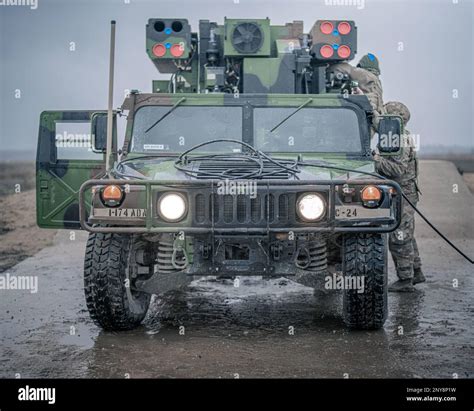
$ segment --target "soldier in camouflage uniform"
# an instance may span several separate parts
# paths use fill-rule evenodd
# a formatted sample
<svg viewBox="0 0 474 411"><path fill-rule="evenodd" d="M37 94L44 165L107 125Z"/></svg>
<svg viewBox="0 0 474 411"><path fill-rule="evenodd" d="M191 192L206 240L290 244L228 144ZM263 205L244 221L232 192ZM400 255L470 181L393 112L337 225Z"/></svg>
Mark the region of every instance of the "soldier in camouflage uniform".
<svg viewBox="0 0 474 411"><path fill-rule="evenodd" d="M421 262L414 233L415 225L415 211L404 198L403 203L403 211L400 227L389 235L389 248L395 264L397 275L399 279L389 286L389 291L414 291L413 285L426 281L421 269ZM418 162L413 139L408 130L404 129L401 152L399 156L381 157L377 152L374 156L376 171L381 174L397 182L401 187L404 193L415 206L419 200L417 183L418 169ZM387 114L397 115L401 117L405 126L410 118L410 112L404 104L397 102L389 102L384 105L384 109Z"/></svg>
<svg viewBox="0 0 474 411"><path fill-rule="evenodd" d="M359 81L359 85L363 91L368 97L377 114L384 114L385 111L383 103L383 88L379 77L381 73L378 59L374 54L368 53L362 57L356 67L361 71L365 71L365 76L360 76L363 78Z"/></svg>
<svg viewBox="0 0 474 411"><path fill-rule="evenodd" d="M352 80L357 82L360 89L368 98L374 110L374 127L376 128L378 115L384 114L383 97L383 89L379 78L380 72L379 63L377 58L373 54L369 53L361 58L356 68L346 62L339 63L332 65L329 69L330 72L339 72L347 75Z"/></svg>

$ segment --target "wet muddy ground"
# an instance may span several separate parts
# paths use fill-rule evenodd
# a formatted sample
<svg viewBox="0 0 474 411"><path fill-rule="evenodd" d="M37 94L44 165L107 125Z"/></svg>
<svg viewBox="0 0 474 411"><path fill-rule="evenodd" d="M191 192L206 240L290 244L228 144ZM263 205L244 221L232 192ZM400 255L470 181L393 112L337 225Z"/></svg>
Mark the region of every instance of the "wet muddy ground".
<svg viewBox="0 0 474 411"><path fill-rule="evenodd" d="M459 262L455 267L447 255L440 255L437 244L432 241L425 242L422 251L424 256L432 255L431 264L425 265L430 279L413 294L390 295L390 315L384 330L373 332L354 332L345 329L340 316L340 296L336 295L323 302L318 302L310 289L284 279L262 281L257 278L244 278L237 289L231 280L199 280L183 291L170 293L154 300L143 327L131 332L113 333L100 331L90 320L83 301L81 269L71 270L58 256L69 244L63 243L56 246L54 270L40 279L38 293L32 294L27 291L9 291L8 298L1 301L0 377L13 377L18 373L23 377L236 377L439 377L472 377L474 370L474 352L472 322L472 308L473 282L467 275L468 266ZM34 270L43 270L51 259L54 248L42 250L33 263L31 258L11 272L26 275ZM81 264L80 246L68 262ZM461 285L455 289L451 282L456 276Z"/></svg>
<svg viewBox="0 0 474 411"><path fill-rule="evenodd" d="M38 292L11 290L0 290L0 377L196 377L331 377L336 378L397 377L474 378L473 304L474 286L472 266L460 258L420 222L418 226L420 250L428 282L417 286L415 294L389 294L389 317L383 330L374 332L350 331L344 327L340 314L340 295L335 295L323 301L316 299L310 289L284 279L261 280L257 278L242 278L238 288L229 280L196 280L188 288L154 298L144 325L135 331L115 333L101 331L90 321L85 305L82 288L82 264L86 233L78 233L72 240L69 232L63 231L56 236L54 244L9 270L10 275L39 275ZM456 227L458 220L472 216L472 196L464 185L461 195L453 200L432 201L435 189L425 183L424 208L430 217L448 202L455 211L449 218L444 215L433 219L463 249L473 254L472 220ZM440 170L439 164L433 164L431 168L425 165L425 177L430 171ZM394 270L390 265L390 280L394 280Z"/></svg>

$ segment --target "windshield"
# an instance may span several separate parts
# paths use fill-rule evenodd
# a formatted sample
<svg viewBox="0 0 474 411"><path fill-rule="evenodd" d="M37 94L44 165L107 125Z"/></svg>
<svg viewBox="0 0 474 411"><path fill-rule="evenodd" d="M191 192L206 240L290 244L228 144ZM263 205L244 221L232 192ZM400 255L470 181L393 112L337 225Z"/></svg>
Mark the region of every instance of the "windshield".
<svg viewBox="0 0 474 411"><path fill-rule="evenodd" d="M358 116L353 109L341 107L330 108L294 107L254 107L253 112L253 144L256 149L266 152L282 152L361 153L362 147ZM172 110L173 106L155 106L140 107L135 114L130 151L137 153L158 154L172 154L181 153L199 144L216 139L231 139L243 141L243 109L239 106L188 106L178 105ZM226 153L242 151L242 146L225 142L200 147L197 152ZM251 121L252 116L249 116L247 121Z"/></svg>
<svg viewBox="0 0 474 411"><path fill-rule="evenodd" d="M172 106L146 106L137 110L135 114L131 144L131 151L141 153L179 153L185 151L198 144L215 139L233 139L242 141L242 108L225 106L214 107L210 106L178 106L158 123L155 123L170 110ZM241 152L241 146L236 144L220 143L203 147L201 151L224 152Z"/></svg>
<svg viewBox="0 0 474 411"><path fill-rule="evenodd" d="M354 153L362 151L358 117L353 110L345 108L303 108L295 113L295 108L286 108L266 107L254 109L254 134L255 148L267 152L303 152ZM286 118L288 119L281 123Z"/></svg>

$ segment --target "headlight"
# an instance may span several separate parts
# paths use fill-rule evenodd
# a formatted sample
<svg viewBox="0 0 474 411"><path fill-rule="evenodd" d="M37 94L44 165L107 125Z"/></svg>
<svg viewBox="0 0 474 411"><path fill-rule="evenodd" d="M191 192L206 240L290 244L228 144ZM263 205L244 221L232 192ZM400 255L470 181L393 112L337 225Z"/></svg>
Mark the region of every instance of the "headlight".
<svg viewBox="0 0 474 411"><path fill-rule="evenodd" d="M325 201L320 195L316 194L305 194L300 197L297 202L297 212L300 217L306 221L316 221L322 218L325 213L326 207Z"/></svg>
<svg viewBox="0 0 474 411"><path fill-rule="evenodd" d="M168 193L161 196L158 202L158 211L160 216L165 220L171 222L175 222L181 220L185 215L187 210L187 206L186 201L183 195L179 193Z"/></svg>

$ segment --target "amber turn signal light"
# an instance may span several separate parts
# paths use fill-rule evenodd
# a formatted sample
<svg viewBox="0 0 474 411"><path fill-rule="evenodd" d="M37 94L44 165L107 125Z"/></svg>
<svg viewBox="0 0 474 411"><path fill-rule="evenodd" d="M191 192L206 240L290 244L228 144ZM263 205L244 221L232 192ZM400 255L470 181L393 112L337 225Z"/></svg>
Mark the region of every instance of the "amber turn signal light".
<svg viewBox="0 0 474 411"><path fill-rule="evenodd" d="M111 207L116 206L120 204L124 196L123 191L119 186L115 185L107 185L101 192L101 197L104 204Z"/></svg>
<svg viewBox="0 0 474 411"><path fill-rule="evenodd" d="M361 198L365 206L370 208L379 206L380 202L382 198L382 193L381 191L378 187L370 185L365 187L364 187L361 193Z"/></svg>
<svg viewBox="0 0 474 411"><path fill-rule="evenodd" d="M361 196L363 201L377 201L381 199L381 191L375 186L370 186L370 185L365 187L362 191L362 195Z"/></svg>

